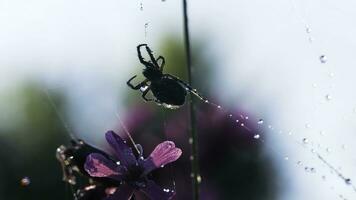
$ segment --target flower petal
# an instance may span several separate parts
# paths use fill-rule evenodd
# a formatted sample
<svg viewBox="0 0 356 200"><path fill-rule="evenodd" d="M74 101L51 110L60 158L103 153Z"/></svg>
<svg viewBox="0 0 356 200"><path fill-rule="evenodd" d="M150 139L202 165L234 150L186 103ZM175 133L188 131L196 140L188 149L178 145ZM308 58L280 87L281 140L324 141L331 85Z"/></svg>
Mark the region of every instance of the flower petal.
<svg viewBox="0 0 356 200"><path fill-rule="evenodd" d="M121 164L127 167L133 165L135 165L137 160L130 147L126 144L124 140L114 132L112 131L108 131L106 134L106 139L107 141L115 151L115 153L118 159L120 160Z"/></svg>
<svg viewBox="0 0 356 200"><path fill-rule="evenodd" d="M93 177L109 177L116 180L121 181L122 178L126 170L123 166L120 166L108 159L104 156L100 154L96 153L93 153L88 155L86 161L84 165L84 167L88 174Z"/></svg>
<svg viewBox="0 0 356 200"><path fill-rule="evenodd" d="M123 184L119 186L114 193L114 194L108 196L105 200L130 200L133 194L134 189L128 185L127 184Z"/></svg>
<svg viewBox="0 0 356 200"><path fill-rule="evenodd" d="M182 153L181 149L175 147L175 146L174 142L170 141L165 141L156 146L156 147L150 155L146 160L144 160L143 166L145 170L144 169L144 174L147 174L153 170L157 168L165 165L175 161L180 157Z"/></svg>
<svg viewBox="0 0 356 200"><path fill-rule="evenodd" d="M146 187L140 189L146 196L153 200L168 200L172 199L175 194L175 191L173 190L168 189L164 189L157 185L154 181L150 180L147 183Z"/></svg>

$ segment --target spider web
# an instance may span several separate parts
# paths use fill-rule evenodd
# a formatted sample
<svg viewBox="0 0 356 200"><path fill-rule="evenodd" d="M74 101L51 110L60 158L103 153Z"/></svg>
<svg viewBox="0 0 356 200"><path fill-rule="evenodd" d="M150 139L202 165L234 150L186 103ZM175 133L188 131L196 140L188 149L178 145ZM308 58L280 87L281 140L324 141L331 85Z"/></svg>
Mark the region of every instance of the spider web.
<svg viewBox="0 0 356 200"><path fill-rule="evenodd" d="M353 71L350 66L356 65L352 53L356 49L351 36L356 30L346 24L352 24L353 11L349 9L355 6L349 1L334 2L328 1L307 1L292 0L288 1L275 1L267 3L243 2L232 3L224 0L218 3L202 1L191 2L190 18L194 36L199 34L194 28L206 22L206 16L209 16L209 22L202 28L214 27L211 53L223 59L216 68L227 73L217 73L215 89L228 88L230 93L221 93L221 110L229 117L229 105L245 108L244 109L255 116L231 116L231 122L236 124L239 129L244 121L258 124L262 131L256 138L255 142L263 142L270 153L283 170L285 179L281 183L291 185L283 189L281 199L351 199L356 197L353 181L356 175L353 169L356 161L353 155L355 149L353 145L356 115L354 97L351 86L354 84ZM115 82L90 83L93 79L90 73L76 72L72 69L67 69L74 77L66 86L62 86L64 81L54 78L56 87L70 87L73 113L70 118L62 120L74 122L66 126L74 129L75 133L89 132L92 136L114 126L118 100L114 97L123 88L119 82L126 81L125 67L115 66L123 76L101 75L97 76L116 78ZM143 0L132 3L138 22L133 29L139 30L133 43L126 42L124 47L133 47L114 51L122 60L136 60L136 53L134 48L138 41L155 43L155 35L159 34L162 22L171 20L169 12L180 17L179 2L150 2ZM101 113L102 120L100 125L94 125L88 116L94 113ZM105 91L96 100L88 101L96 90ZM236 39L230 44L231 39L224 38L225 34L236 35ZM100 101L112 106L98 106L95 101ZM171 26L180 26L179 20L174 19ZM94 142L101 139L102 134L90 139ZM93 107L86 109L80 105L82 100L84 105ZM132 66L127 61L121 65ZM159 9L151 9L159 4ZM232 22L234 29L229 29ZM90 131L86 124L91 124ZM85 82L92 87L87 88ZM287 19L281 20L281 15ZM236 47L242 45L242 50ZM128 49L128 54L122 53ZM127 31L122 35L128 35ZM259 62L254 60L264 60Z"/></svg>

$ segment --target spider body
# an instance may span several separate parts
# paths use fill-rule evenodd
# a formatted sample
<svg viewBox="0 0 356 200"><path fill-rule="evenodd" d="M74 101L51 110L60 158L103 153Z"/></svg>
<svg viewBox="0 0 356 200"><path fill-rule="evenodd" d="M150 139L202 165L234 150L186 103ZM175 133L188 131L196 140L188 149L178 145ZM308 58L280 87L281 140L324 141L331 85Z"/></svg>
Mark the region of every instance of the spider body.
<svg viewBox="0 0 356 200"><path fill-rule="evenodd" d="M138 56L140 61L145 67L143 70L143 75L147 78L136 86L132 85L131 81L136 77L136 75L127 81L127 85L133 89L142 91L142 98L147 101L154 101L158 104L166 107L171 109L176 108L184 104L187 93L188 91L199 97L201 100L206 100L200 95L186 83L174 76L169 74L164 74L163 69L165 64L165 60L161 55L156 59L153 55L151 50L147 44L141 44L137 46ZM141 50L144 46L150 58L150 61L146 61L142 56ZM147 98L146 96L149 91L152 91L152 95L156 98L152 99Z"/></svg>

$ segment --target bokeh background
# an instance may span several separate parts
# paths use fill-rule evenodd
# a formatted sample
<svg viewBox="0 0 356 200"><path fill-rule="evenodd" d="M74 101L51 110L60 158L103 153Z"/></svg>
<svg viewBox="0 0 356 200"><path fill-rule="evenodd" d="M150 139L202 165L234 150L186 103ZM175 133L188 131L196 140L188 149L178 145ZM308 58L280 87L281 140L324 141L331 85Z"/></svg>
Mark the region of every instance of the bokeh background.
<svg viewBox="0 0 356 200"><path fill-rule="evenodd" d="M356 178L355 167L356 163L354 141L356 114L356 95L353 91L356 60L353 55L356 49L354 15L355 1L345 0L336 2L328 0L220 1L205 1L198 0L189 2L189 13L194 65L193 78L194 87L211 100L223 106L229 113L224 112L198 101L197 110L200 144L200 160L202 176L202 199L290 200L309 199L353 199L356 195L351 185L346 184L335 172L318 158L316 153L323 156L334 168L350 179ZM0 199L71 199L70 189L62 181L61 167L55 158L55 150L60 145L69 143L69 132L98 147L107 148L103 133L112 129L122 134L117 114L121 117L136 141L144 146L146 155L161 141L167 139L175 141L184 151L182 158L168 169L154 175L164 185L170 185L173 178L176 182L177 199L190 199L190 170L186 107L172 111L142 101L139 93L128 88L125 82L133 75L140 74L143 66L138 62L136 46L141 43L148 43L156 55L163 55L167 60L165 71L186 80L185 58L182 33L182 6L180 1L150 1L146 0L134 1L111 0L101 1L36 0L32 1L16 0L0 0L0 7L0 172ZM239 126L235 119L242 121L250 128L250 132ZM22 186L20 180L29 176L31 183L27 186ZM253 138L257 134L261 135L259 139Z"/></svg>

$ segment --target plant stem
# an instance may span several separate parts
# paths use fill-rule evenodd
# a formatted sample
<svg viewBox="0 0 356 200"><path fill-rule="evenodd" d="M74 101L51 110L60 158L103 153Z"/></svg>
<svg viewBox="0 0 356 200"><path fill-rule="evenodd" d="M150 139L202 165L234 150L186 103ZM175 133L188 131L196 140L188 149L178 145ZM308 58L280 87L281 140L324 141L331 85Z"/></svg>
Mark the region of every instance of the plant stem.
<svg viewBox="0 0 356 200"><path fill-rule="evenodd" d="M192 94L190 94L188 104L189 104L190 120L190 131L191 135L189 141L191 145L192 156L191 163L192 175L193 197L194 200L199 200L199 185L201 180L199 170L198 146L198 138L196 126L195 107L195 101ZM188 22L187 4L187 0L183 0L183 4L184 26L184 36L185 44L186 58L186 62L188 74L188 81L189 85L192 85L192 64L191 53Z"/></svg>

